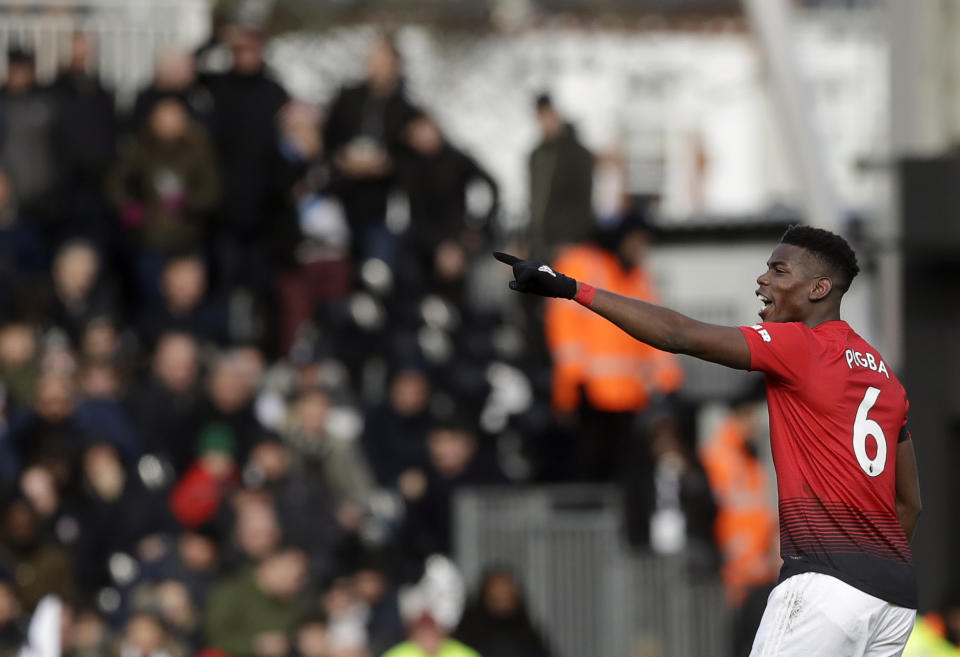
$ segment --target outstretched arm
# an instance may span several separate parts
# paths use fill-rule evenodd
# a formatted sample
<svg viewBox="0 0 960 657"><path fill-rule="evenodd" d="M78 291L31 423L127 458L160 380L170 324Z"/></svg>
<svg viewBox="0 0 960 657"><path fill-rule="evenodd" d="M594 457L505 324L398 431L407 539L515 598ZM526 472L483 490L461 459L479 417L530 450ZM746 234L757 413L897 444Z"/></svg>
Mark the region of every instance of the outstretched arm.
<svg viewBox="0 0 960 657"><path fill-rule="evenodd" d="M658 349L665 351L690 355L705 360L738 369L750 369L750 352L746 339L738 328L704 323L664 307L611 293L604 290L598 290L588 306L591 310L609 320L633 337Z"/></svg>
<svg viewBox="0 0 960 657"><path fill-rule="evenodd" d="M538 262L525 261L505 253L494 253L497 259L513 267L515 279L509 285L514 290L546 296L576 299L591 310L609 320L633 337L663 351L685 354L738 369L750 369L750 351L746 339L738 328L713 325L698 321L661 306L599 290L592 295L585 292L592 289Z"/></svg>
<svg viewBox="0 0 960 657"><path fill-rule="evenodd" d="M899 521L908 539L912 539L919 514L922 508L917 466L912 439L899 442L897 450L896 475L896 510Z"/></svg>

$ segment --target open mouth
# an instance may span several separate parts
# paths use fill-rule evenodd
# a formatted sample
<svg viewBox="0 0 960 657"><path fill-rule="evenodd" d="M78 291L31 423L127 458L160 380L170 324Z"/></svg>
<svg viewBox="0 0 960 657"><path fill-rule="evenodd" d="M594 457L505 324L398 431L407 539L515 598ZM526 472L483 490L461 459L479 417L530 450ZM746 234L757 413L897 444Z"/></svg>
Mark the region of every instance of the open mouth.
<svg viewBox="0 0 960 657"><path fill-rule="evenodd" d="M770 307L772 306L773 302L770 298L758 292L756 294L761 303L760 317L763 317L764 312Z"/></svg>

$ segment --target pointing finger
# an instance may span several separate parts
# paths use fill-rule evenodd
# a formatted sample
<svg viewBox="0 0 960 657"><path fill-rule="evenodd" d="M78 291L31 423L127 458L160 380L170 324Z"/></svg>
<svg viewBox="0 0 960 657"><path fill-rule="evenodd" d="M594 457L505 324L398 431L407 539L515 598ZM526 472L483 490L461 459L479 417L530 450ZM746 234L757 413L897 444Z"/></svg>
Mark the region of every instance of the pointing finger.
<svg viewBox="0 0 960 657"><path fill-rule="evenodd" d="M494 252L493 254L496 259L502 262L511 266L521 261L521 259L513 255L501 252Z"/></svg>

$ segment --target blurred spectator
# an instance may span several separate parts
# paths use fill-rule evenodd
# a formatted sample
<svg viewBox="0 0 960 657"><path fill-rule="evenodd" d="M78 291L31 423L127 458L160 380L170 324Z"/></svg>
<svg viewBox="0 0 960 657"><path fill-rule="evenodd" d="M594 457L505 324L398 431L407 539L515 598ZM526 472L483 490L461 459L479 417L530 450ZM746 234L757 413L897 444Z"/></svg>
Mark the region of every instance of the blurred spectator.
<svg viewBox="0 0 960 657"><path fill-rule="evenodd" d="M209 90L198 82L197 78L195 57L190 52L182 50L167 50L158 55L151 85L138 93L132 115L134 132L138 132L147 120L155 106L162 100L171 98L179 100L188 111L193 119L205 127L210 127L213 100Z"/></svg>
<svg viewBox="0 0 960 657"><path fill-rule="evenodd" d="M60 238L60 227L57 221L57 198L55 191L58 184L59 174L54 138L56 114L55 100L48 90L40 88L36 81L35 58L32 52L15 46L7 51L7 70L6 81L0 96L3 108L3 122L0 128L0 166L8 172L14 184L17 205L25 217L44 237L49 245Z"/></svg>
<svg viewBox="0 0 960 657"><path fill-rule="evenodd" d="M579 140L573 126L565 121L548 95L542 94L536 98L536 117L541 133L541 141L530 155L529 164L530 186L530 219L527 231L527 241L530 257L550 262L563 248L588 240L597 229L592 206L593 156Z"/></svg>
<svg viewBox="0 0 960 657"><path fill-rule="evenodd" d="M155 614L142 612L133 615L127 622L114 653L115 657L187 657L188 653L186 647L171 637L162 618Z"/></svg>
<svg viewBox="0 0 960 657"><path fill-rule="evenodd" d="M544 640L529 618L519 583L511 571L504 568L490 568L483 575L476 598L466 609L455 634L456 638L475 649L484 657L549 657L550 653Z"/></svg>
<svg viewBox="0 0 960 657"><path fill-rule="evenodd" d="M307 561L303 552L296 548L287 547L279 550L254 567L221 582L211 596L207 609L205 628L209 645L224 650L232 657L285 657L291 648L289 636L306 607L303 599L307 582Z"/></svg>
<svg viewBox="0 0 960 657"><path fill-rule="evenodd" d="M18 498L7 504L3 514L2 534L3 540L0 546L0 558L11 567L14 573L14 585L17 597L27 613L32 612L40 600L48 594L53 593L63 600L73 600L76 593L73 567L68 553L43 535L37 514L26 500Z"/></svg>
<svg viewBox="0 0 960 657"><path fill-rule="evenodd" d="M717 509L703 466L691 446L692 440L684 436L678 417L671 411L661 412L647 418L649 440L637 440L634 434L627 457L629 470L625 477L625 506L628 539L634 547L649 548L658 554L683 554L692 570L698 575L712 575L717 568L719 559L714 539L714 527ZM647 455L633 455L632 450L644 451Z"/></svg>
<svg viewBox="0 0 960 657"><path fill-rule="evenodd" d="M316 106L303 101L289 100L276 115L278 130L278 148L281 164L282 188L289 193L289 202L283 204L288 211L276 213L273 246L276 253L276 265L285 268L294 266L301 256L297 252L303 235L299 212L301 199L320 191L329 184L329 168L323 160L323 146L320 129L321 125L320 114ZM337 227L344 232L337 236L341 241L346 238L346 224Z"/></svg>
<svg viewBox="0 0 960 657"><path fill-rule="evenodd" d="M118 569L115 560L118 554L129 560L137 557L140 540L170 528L172 524L162 499L148 490L138 476L127 470L114 447L106 443L94 443L83 453L82 468L82 482L80 494L69 501L78 535L71 547L81 587L86 591L94 591L106 586L128 584L130 579L122 569Z"/></svg>
<svg viewBox="0 0 960 657"><path fill-rule="evenodd" d="M97 317L112 317L117 315L116 299L111 288L113 283L102 269L100 255L92 243L80 239L64 243L57 252L52 267L52 274L55 304L51 319L53 324L66 331L73 345L78 345L88 323Z"/></svg>
<svg viewBox="0 0 960 657"><path fill-rule="evenodd" d="M336 502L338 520L346 529L356 529L369 506L374 483L358 439L357 431L348 426L344 427L337 420L339 409L335 409L329 395L320 389L309 389L302 392L293 404L290 424L283 437L299 457L303 459L309 471L322 480L332 493Z"/></svg>
<svg viewBox="0 0 960 657"><path fill-rule="evenodd" d="M167 541L162 552L150 559L145 559L142 565L142 582L149 587L151 593L155 592L162 609L166 609L160 587L166 582L175 582L185 588L190 598L190 603L198 609L204 609L208 596L214 585L221 569L220 553L218 547L219 536L215 527L207 526L195 530L186 529ZM188 610L168 612L178 617L185 615Z"/></svg>
<svg viewBox="0 0 960 657"><path fill-rule="evenodd" d="M741 606L750 588L774 581L779 573L768 557L778 531L776 506L765 468L757 456L757 448L765 437L760 426L761 396L737 401L731 413L701 446L700 453L718 508L715 530L715 536L723 558L721 573L725 586L728 603L735 607Z"/></svg>
<svg viewBox="0 0 960 657"><path fill-rule="evenodd" d="M116 364L118 373L125 382L129 373L130 364L121 362L129 356L130 346L130 340L123 340L130 335L121 336L117 320L101 316L93 319L87 323L78 347L80 360L88 362L112 362Z"/></svg>
<svg viewBox="0 0 960 657"><path fill-rule="evenodd" d="M283 536L279 518L269 496L244 490L239 490L232 496L233 530L231 547L233 553L226 555L224 559L228 570L237 570L259 562L274 552L280 546Z"/></svg>
<svg viewBox="0 0 960 657"><path fill-rule="evenodd" d="M170 578L158 581L151 580L140 583L131 591L130 600L131 615L148 614L156 615L162 622L170 638L177 643L186 646L188 654L193 654L205 645L202 638L200 609L194 602L188 588L184 583L176 579Z"/></svg>
<svg viewBox="0 0 960 657"><path fill-rule="evenodd" d="M112 636L105 618L96 610L88 606L83 606L76 608L66 606L63 611L64 619L62 631L63 637L62 641L61 654L70 657L100 657L111 654L112 648Z"/></svg>
<svg viewBox="0 0 960 657"><path fill-rule="evenodd" d="M617 327L578 305L551 299L547 301L544 325L553 361L552 397L554 410L563 417L576 420L578 442L574 456L575 474L587 481L609 480L621 470L624 438L628 435L636 413L644 410L653 399L675 392L682 384L683 372L675 356L654 349L632 338ZM578 245L560 253L554 265L557 269L575 277L597 281L597 286L615 293L656 303L659 299L651 278L644 265L650 243L649 229L641 215L627 215L617 227L601 233L598 241Z"/></svg>
<svg viewBox="0 0 960 657"><path fill-rule="evenodd" d="M0 377L3 381L5 388L7 405L22 408L28 406L33 400L35 387L40 374L39 360L40 361L39 347L35 330L26 323L12 322L0 327Z"/></svg>
<svg viewBox="0 0 960 657"><path fill-rule="evenodd" d="M176 484L170 494L170 509L177 520L184 529L196 529L214 521L218 514L225 511L224 505L232 490L239 485L239 470L236 458L237 445L234 433L228 426L221 424L211 424L206 426L198 436L197 447L197 458Z"/></svg>
<svg viewBox="0 0 960 657"><path fill-rule="evenodd" d="M183 105L177 99L165 98L154 105L134 144L118 161L108 178L108 194L124 225L134 236L139 249L136 259L141 294L148 299L155 297L159 272L166 258L173 253L198 250L203 247L210 215L218 198L219 188L216 164L208 138L201 126L192 120Z"/></svg>
<svg viewBox="0 0 960 657"><path fill-rule="evenodd" d="M343 529L337 523L335 500L332 493L319 478L311 476L306 472L300 459L296 459L289 446L280 441L271 439L260 442L252 449L244 474L244 482L248 487L269 493L272 497L285 540L304 547L311 562L311 572L323 577L330 574L332 556L345 538ZM305 517L310 517L310 522L302 522ZM239 516L237 532L241 532Z"/></svg>
<svg viewBox="0 0 960 657"><path fill-rule="evenodd" d="M392 266L396 252L396 238L385 224L394 168L394 161L403 128L413 110L404 93L401 56L392 38L384 36L375 41L367 55L365 80L358 84L342 88L332 103L324 129L324 142L332 161L340 195L343 201L353 238L352 249L355 263L359 263L369 258L379 258Z"/></svg>
<svg viewBox="0 0 960 657"><path fill-rule="evenodd" d="M265 438L266 434L254 411L254 400L262 375L257 358L250 350L237 348L220 355L213 364L207 377L206 396L200 422L201 430L212 425L221 425L229 428L233 436L236 462L238 466L246 462L250 449L257 443Z"/></svg>
<svg viewBox="0 0 960 657"><path fill-rule="evenodd" d="M452 554L452 503L454 491L461 486L503 483L505 479L497 466L480 457L475 432L458 422L436 423L428 435L429 465L424 469L409 469L399 476L399 489L407 504L407 514L402 541L404 550L408 550L415 561L420 562L430 554Z"/></svg>
<svg viewBox="0 0 960 657"><path fill-rule="evenodd" d="M337 576L325 588L322 598L323 609L327 617L327 643L333 654L365 654L368 641L366 625L370 610L358 596L352 578L348 576Z"/></svg>
<svg viewBox="0 0 960 657"><path fill-rule="evenodd" d="M368 552L362 556L353 574L353 584L356 595L366 606L369 612L366 623L366 632L369 651L372 655L380 655L390 647L402 641L404 637L404 626L400 616L397 590L393 582L391 564L386 551Z"/></svg>
<svg viewBox="0 0 960 657"><path fill-rule="evenodd" d="M196 254L182 254L170 257L162 266L159 282L160 298L145 306L141 312L138 324L139 333L148 347L152 347L161 334L172 332L188 333L202 343L222 344L226 342L229 322L225 305L209 294L207 271L203 260Z"/></svg>
<svg viewBox="0 0 960 657"><path fill-rule="evenodd" d="M453 564L443 557L433 556L427 560L424 575L417 584L406 587L401 591L400 606L407 633L407 639L384 653L382 657L480 657L475 650L450 637L461 617L465 597L462 579Z"/></svg>
<svg viewBox="0 0 960 657"><path fill-rule="evenodd" d="M276 121L277 114L287 101L287 95L283 88L267 75L263 61L264 35L256 30L235 26L227 30L227 41L233 56L232 68L227 73L210 75L203 79L213 98L213 133L223 178L223 195L222 210L215 231L218 284L231 291L239 285L249 290L264 292L270 288L272 281L269 247L275 214L287 203L280 167Z"/></svg>
<svg viewBox="0 0 960 657"><path fill-rule="evenodd" d="M108 221L108 208L102 194L104 177L115 157L117 128L113 96L102 85L93 68L96 57L96 42L92 35L76 31L71 38L69 59L66 68L60 72L52 87L56 105L54 136L58 169L61 181L60 195L63 206L65 236L81 236L94 241L103 249L116 241Z"/></svg>
<svg viewBox="0 0 960 657"><path fill-rule="evenodd" d="M58 514L62 511L61 493L54 475L49 468L41 465L34 465L22 470L19 480L19 493L29 502L44 530L48 531L53 526ZM64 532L57 532L60 543L68 543L62 538L71 538L59 536Z"/></svg>
<svg viewBox="0 0 960 657"><path fill-rule="evenodd" d="M486 242L486 234L498 209L498 186L491 176L470 157L449 144L433 117L421 111L414 111L409 118L402 133L405 147L398 155L396 166L397 183L406 195L409 203L410 223L404 235L405 246L413 260L411 270L420 272L420 286L443 289L454 286L463 279L469 257L482 249ZM468 201L468 190L475 184L485 185L490 200L480 213Z"/></svg>
<svg viewBox="0 0 960 657"><path fill-rule="evenodd" d="M335 657L328 641L327 620L326 614L321 610L308 612L298 622L294 634L292 651L293 657Z"/></svg>
<svg viewBox="0 0 960 657"><path fill-rule="evenodd" d="M389 386L387 398L382 405L374 409L368 414L363 441L367 456L380 485L385 487L396 488L400 474L411 468L425 469L428 463L427 446L427 435L433 423L429 408L431 385L426 373L421 368L405 367L394 374Z"/></svg>
<svg viewBox="0 0 960 657"><path fill-rule="evenodd" d="M21 605L17 596L12 572L5 567L0 567L0 657L12 657L17 654L26 637L26 620L23 615Z"/></svg>
<svg viewBox="0 0 960 657"><path fill-rule="evenodd" d="M82 367L80 374L80 388L82 396L75 413L77 424L82 433L108 443L118 450L126 464L134 464L141 453L140 439L121 400L120 380L116 367L107 362L92 361Z"/></svg>
<svg viewBox="0 0 960 657"><path fill-rule="evenodd" d="M143 452L157 457L179 474L183 472L195 454L195 439L201 423L202 401L199 384L199 349L196 339L186 333L170 332L161 336L154 352L150 374L135 390L129 402L130 414L141 440Z"/></svg>
<svg viewBox="0 0 960 657"><path fill-rule="evenodd" d="M350 232L342 204L336 194L336 186L332 180L329 162L323 158L323 145L319 113L314 106L303 102L290 101L279 115L281 151L290 181L292 208L278 217L274 246L283 269L278 278L278 291L281 297L283 313L280 335L280 353L287 353L313 314L317 304L343 298L349 291L351 280L349 253Z"/></svg>
<svg viewBox="0 0 960 657"><path fill-rule="evenodd" d="M69 376L54 372L41 375L37 383L32 410L26 414L13 433L15 443L21 465L28 466L38 463L55 464L50 466L60 488L64 488L70 482L81 453L86 445L86 437L82 434L76 421L75 412L77 397L74 382Z"/></svg>
<svg viewBox="0 0 960 657"><path fill-rule="evenodd" d="M29 306L25 299L46 273L49 261L48 249L29 222L24 220L22 213L17 206L13 183L8 172L0 166L0 275L7 284L0 289L0 321L7 320L22 313L24 305Z"/></svg>

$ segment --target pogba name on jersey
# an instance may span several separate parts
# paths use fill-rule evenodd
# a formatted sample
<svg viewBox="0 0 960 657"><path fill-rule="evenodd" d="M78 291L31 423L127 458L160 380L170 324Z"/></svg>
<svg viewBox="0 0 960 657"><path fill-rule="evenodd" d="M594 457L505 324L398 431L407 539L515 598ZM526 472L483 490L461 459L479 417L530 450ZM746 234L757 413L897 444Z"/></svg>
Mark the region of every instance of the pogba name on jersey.
<svg viewBox="0 0 960 657"><path fill-rule="evenodd" d="M869 352L861 352L848 349L844 352L848 368L861 367L883 374L889 379L890 375L884 361L874 354Z"/></svg>

